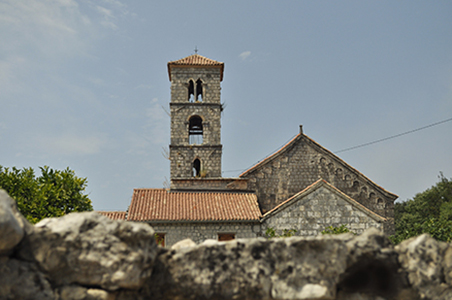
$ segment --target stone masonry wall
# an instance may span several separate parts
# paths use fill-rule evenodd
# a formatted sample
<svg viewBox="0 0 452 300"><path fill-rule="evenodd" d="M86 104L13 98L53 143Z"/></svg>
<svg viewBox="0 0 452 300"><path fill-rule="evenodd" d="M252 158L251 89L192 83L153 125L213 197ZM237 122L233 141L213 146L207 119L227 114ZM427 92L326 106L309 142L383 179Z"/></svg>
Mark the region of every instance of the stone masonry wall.
<svg viewBox="0 0 452 300"><path fill-rule="evenodd" d="M176 103L170 103L171 115L171 145L189 145L189 121L190 117L195 115L200 116L203 120L203 144L212 145L217 145L221 144L221 109L220 105L210 105L198 103L186 103L182 104Z"/></svg>
<svg viewBox="0 0 452 300"><path fill-rule="evenodd" d="M363 233L367 229L373 227L381 230L383 224L377 221L362 211L358 209L335 193L331 192L326 188L321 187L300 200L293 203L275 213L265 217L262 221L262 231L264 232L269 227L275 229L278 234L281 234L284 229L297 229L296 235L303 236L315 236L320 234L326 227L331 226L337 227L344 225L353 232L359 234Z"/></svg>
<svg viewBox="0 0 452 300"><path fill-rule="evenodd" d="M248 185L250 190L256 191L262 212L264 213L307 187L319 179L325 180L366 207L380 215L389 219L389 222L385 223L385 233L393 235L393 213L394 199L390 198L362 175L314 143L302 134L287 150L276 157L270 162L243 176L249 179Z"/></svg>
<svg viewBox="0 0 452 300"><path fill-rule="evenodd" d="M206 171L206 178L213 177L221 177L221 165L222 145L216 146L196 145L188 146L176 146L170 145L170 152L171 178L192 178L192 166L193 162L197 157L201 163L201 170Z"/></svg>
<svg viewBox="0 0 452 300"><path fill-rule="evenodd" d="M190 79L195 82L199 79L201 79L203 83L203 94L202 103L213 103L220 104L221 78L221 68L217 67L180 67L180 68L173 66L171 69L171 102L186 103L189 101L188 88L188 83Z"/></svg>
<svg viewBox="0 0 452 300"><path fill-rule="evenodd" d="M171 178L188 178L192 177L192 163L197 157L201 162L201 170L205 170L207 174L206 177L221 177L221 159L222 155L221 136L221 116L222 106L220 100L220 80L221 72L219 68L206 67L190 68L177 68L173 67L171 73L171 101L170 105L171 115L171 140L170 149L171 171ZM195 115L201 117L203 129L203 138L202 145L189 145L189 119ZM200 78L203 82L203 94L202 101L193 102L189 102L188 82L192 79L195 83Z"/></svg>
<svg viewBox="0 0 452 300"><path fill-rule="evenodd" d="M260 233L260 223L248 223L236 222L232 223L228 223L193 223L163 224L161 223L151 224L156 233L161 233L165 234L165 247L169 247L182 240L189 238L197 244L209 239L218 240L218 233L234 233L236 238L256 238Z"/></svg>
<svg viewBox="0 0 452 300"><path fill-rule="evenodd" d="M195 190L199 189L214 190L247 190L247 179L229 178L199 178L177 179L173 178L171 182L171 189L174 190L180 189L185 190Z"/></svg>

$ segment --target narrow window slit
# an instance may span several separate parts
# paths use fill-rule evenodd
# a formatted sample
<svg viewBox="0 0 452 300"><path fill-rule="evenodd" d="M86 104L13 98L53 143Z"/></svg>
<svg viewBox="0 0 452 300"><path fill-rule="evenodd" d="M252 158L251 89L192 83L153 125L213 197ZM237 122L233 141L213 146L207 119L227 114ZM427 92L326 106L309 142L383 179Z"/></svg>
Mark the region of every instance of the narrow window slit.
<svg viewBox="0 0 452 300"><path fill-rule="evenodd" d="M195 101L197 101L202 102L203 98L203 90L201 78L196 81L196 94Z"/></svg>
<svg viewBox="0 0 452 300"><path fill-rule="evenodd" d="M200 176L201 164L200 160L197 157L193 162L193 177L198 177Z"/></svg>
<svg viewBox="0 0 452 300"><path fill-rule="evenodd" d="M195 94L194 88L194 84L193 80L190 80L188 86L188 101L190 102L194 102L195 100L194 94Z"/></svg>

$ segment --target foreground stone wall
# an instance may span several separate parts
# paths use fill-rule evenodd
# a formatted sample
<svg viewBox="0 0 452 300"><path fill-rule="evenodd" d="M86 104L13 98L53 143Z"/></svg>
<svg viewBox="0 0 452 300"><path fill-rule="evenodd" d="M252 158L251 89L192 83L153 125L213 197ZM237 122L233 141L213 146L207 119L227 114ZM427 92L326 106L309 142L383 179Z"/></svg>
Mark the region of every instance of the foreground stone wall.
<svg viewBox="0 0 452 300"><path fill-rule="evenodd" d="M393 247L381 232L371 228L358 237L350 234L334 236L299 237L267 240L262 238L237 240L229 242L206 241L198 245L189 240L181 241L170 249L158 248L153 238L154 230L146 224L111 220L95 213L71 214L58 219L45 219L33 227L18 212L14 201L0 190L0 299L103 299L107 300L138 299L304 299L381 300L452 299L452 245L439 242L426 235L419 236Z"/></svg>

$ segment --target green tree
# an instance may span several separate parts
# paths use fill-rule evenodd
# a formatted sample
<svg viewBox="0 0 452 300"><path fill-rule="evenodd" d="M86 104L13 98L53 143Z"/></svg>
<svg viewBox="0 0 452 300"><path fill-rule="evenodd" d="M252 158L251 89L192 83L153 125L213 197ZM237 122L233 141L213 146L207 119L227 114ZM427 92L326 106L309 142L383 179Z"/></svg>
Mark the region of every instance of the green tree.
<svg viewBox="0 0 452 300"><path fill-rule="evenodd" d="M395 228L396 232L394 236L390 237L393 242L397 244L406 239L424 233L428 233L438 240L452 242L452 180L449 180L440 172L439 182L435 185L421 193L416 194L412 200L408 200L400 203L396 203L394 212L395 216Z"/></svg>
<svg viewBox="0 0 452 300"><path fill-rule="evenodd" d="M0 166L0 187L8 192L10 196L16 200L20 212L32 223L36 223L42 219L49 217L59 217L71 212L89 211L93 210L91 200L84 193L88 179L76 177L74 172L68 168L64 170L54 170L46 166L40 168L42 176L36 177L33 168L18 169L14 167L10 169Z"/></svg>

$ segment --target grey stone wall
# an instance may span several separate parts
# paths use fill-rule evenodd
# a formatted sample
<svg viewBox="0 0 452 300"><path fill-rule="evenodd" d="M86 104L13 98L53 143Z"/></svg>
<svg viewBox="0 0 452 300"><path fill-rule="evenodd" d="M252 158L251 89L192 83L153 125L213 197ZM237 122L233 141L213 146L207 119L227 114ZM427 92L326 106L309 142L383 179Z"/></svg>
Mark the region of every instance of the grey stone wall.
<svg viewBox="0 0 452 300"><path fill-rule="evenodd" d="M247 179L229 178L200 178L178 179L173 178L171 182L171 189L174 190L180 189L181 190L196 190L200 189L209 190L247 190Z"/></svg>
<svg viewBox="0 0 452 300"><path fill-rule="evenodd" d="M384 231L388 234L393 234L393 212L395 199L371 182L367 178L335 156L321 147L302 134L291 146L268 163L261 166L242 177L249 179L248 188L256 192L262 212L266 212L307 187L319 179L325 180L366 207L389 220L385 225Z"/></svg>
<svg viewBox="0 0 452 300"><path fill-rule="evenodd" d="M211 105L203 103L170 103L171 115L171 145L189 145L189 118L196 115L203 119L203 144L212 145L217 145L221 144L221 105Z"/></svg>
<svg viewBox="0 0 452 300"><path fill-rule="evenodd" d="M171 117L171 140L170 149L171 171L171 179L176 178L188 178L192 177L192 166L193 162L197 157L201 162L201 169L206 173L205 177L221 177L221 159L222 155L221 134L221 112L222 110L220 90L220 80L221 72L220 68L206 67L186 68L188 67L180 68L173 67L171 72L171 101L170 105ZM195 115L201 117L203 128L203 140L201 145L189 145L189 119ZM189 97L188 82L192 79L195 83L199 78L203 81L202 87L203 91L202 101L193 102L189 102Z"/></svg>
<svg viewBox="0 0 452 300"><path fill-rule="evenodd" d="M171 179L176 178L188 178L192 177L192 166L193 162L197 157L201 163L201 170L206 171L206 178L217 177L221 177L221 166L222 146L195 145L187 146L178 146L170 145L170 151Z"/></svg>
<svg viewBox="0 0 452 300"><path fill-rule="evenodd" d="M234 222L216 223L198 222L196 223L150 223L156 233L161 233L165 234L165 247L170 247L177 242L188 238L192 240L196 243L200 243L208 239L218 240L218 233L234 233L236 238L254 238L260 235L260 223L258 222L250 223L252 222Z"/></svg>
<svg viewBox="0 0 452 300"><path fill-rule="evenodd" d="M373 227L381 230L384 224L377 221L345 200L337 194L332 192L325 187L321 187L301 199L281 208L273 214L265 216L262 221L262 233L269 227L276 230L279 235L285 229L297 229L296 235L301 236L315 236L320 234L326 227L331 226L338 227L345 224L352 232L360 234L369 228Z"/></svg>
<svg viewBox="0 0 452 300"><path fill-rule="evenodd" d="M199 79L201 79L203 83L203 94L202 103L213 103L220 104L220 94L221 88L220 84L221 74L221 68L217 67L208 67L210 66L202 67L180 67L180 68L173 66L171 69L171 102L187 103L189 99L188 88L188 83L190 79L195 82Z"/></svg>

